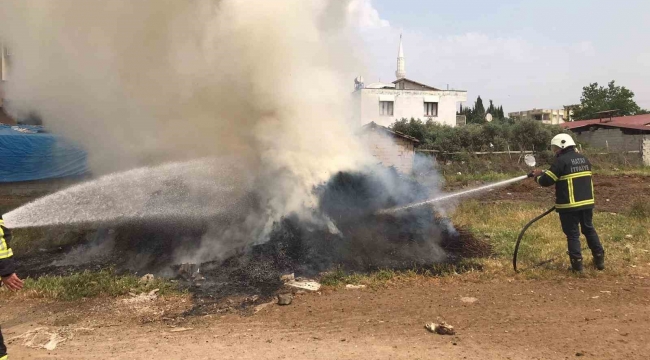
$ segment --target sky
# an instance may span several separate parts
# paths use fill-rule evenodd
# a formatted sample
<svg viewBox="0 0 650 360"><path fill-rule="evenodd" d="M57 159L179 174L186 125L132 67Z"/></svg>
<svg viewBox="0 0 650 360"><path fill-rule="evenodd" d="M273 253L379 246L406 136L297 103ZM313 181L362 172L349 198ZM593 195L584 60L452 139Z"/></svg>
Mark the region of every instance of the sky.
<svg viewBox="0 0 650 360"><path fill-rule="evenodd" d="M479 94L486 104L490 98L507 112L541 108L560 108L564 105L579 103L583 87L594 82L604 85L612 79L636 93L635 99L642 108L650 108L650 0L620 0L616 2L596 0L504 0L498 1L470 0L445 1L429 0L353 0L349 10L352 21L360 30L364 43L364 68L361 72L367 84L379 80L387 82L395 80L396 59L400 34L403 33L407 78L436 87L468 91L468 103L473 103Z"/></svg>

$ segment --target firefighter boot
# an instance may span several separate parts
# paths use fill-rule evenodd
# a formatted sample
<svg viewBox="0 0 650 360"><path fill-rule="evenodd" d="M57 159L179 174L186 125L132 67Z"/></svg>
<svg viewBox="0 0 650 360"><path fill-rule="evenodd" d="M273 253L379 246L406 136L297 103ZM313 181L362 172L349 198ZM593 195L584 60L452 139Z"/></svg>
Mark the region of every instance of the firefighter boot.
<svg viewBox="0 0 650 360"><path fill-rule="evenodd" d="M604 260L605 260L605 256L604 251L603 253L597 254L593 254L593 263L597 270L603 270L605 269L605 265Z"/></svg>
<svg viewBox="0 0 650 360"><path fill-rule="evenodd" d="M570 258L571 266L572 267L568 269L570 270L577 273L581 273L583 270L582 258Z"/></svg>

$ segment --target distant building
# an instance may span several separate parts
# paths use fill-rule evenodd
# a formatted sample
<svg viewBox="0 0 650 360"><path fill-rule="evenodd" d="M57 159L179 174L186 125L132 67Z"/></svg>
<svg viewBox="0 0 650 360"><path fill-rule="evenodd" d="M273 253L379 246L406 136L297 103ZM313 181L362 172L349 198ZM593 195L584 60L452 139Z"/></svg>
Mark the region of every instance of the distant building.
<svg viewBox="0 0 650 360"><path fill-rule="evenodd" d="M10 117L5 113L4 108L4 99L5 83L7 79L8 75L9 67L9 56L7 48L0 42L0 123L4 124L8 124L12 125L15 124L15 120Z"/></svg>
<svg viewBox="0 0 650 360"><path fill-rule="evenodd" d="M574 119L573 120L574 111L580 109L582 105L578 104L575 104L577 105L567 105L563 106L564 110L564 120L567 121L573 121Z"/></svg>
<svg viewBox="0 0 650 360"><path fill-rule="evenodd" d="M413 168L415 153L415 148L419 141L415 138L399 132L393 131L385 127L372 122L363 126L360 136L369 148L371 153L377 160L381 164L388 167L394 167L400 172L406 174L410 174Z"/></svg>
<svg viewBox="0 0 650 360"><path fill-rule="evenodd" d="M556 125L561 124L568 120L566 111L566 106L564 110L545 109L535 109L522 111L512 112L508 113L508 117L515 120L532 120L539 121L545 124L549 124ZM572 111L569 113L572 114Z"/></svg>
<svg viewBox="0 0 650 360"><path fill-rule="evenodd" d="M567 122L561 126L566 129L571 130L579 141L588 144L592 147L606 150L614 152L627 151L636 151L647 152L643 158L648 160L648 165L650 165L650 115L637 115L635 116L629 116Z"/></svg>
<svg viewBox="0 0 650 360"><path fill-rule="evenodd" d="M360 77L355 80L355 90L353 94L356 105L356 119L361 125L373 122L379 125L388 126L397 120L403 118L412 118L424 120L431 120L451 126L464 123L464 116L457 117L456 113L459 102L467 101L467 92L458 90L441 90L406 78L405 61L402 39L400 37L400 43L397 62L396 80L390 83L377 82L365 85Z"/></svg>
<svg viewBox="0 0 650 360"><path fill-rule="evenodd" d="M8 69L9 65L8 52L4 45L0 41L0 107L2 107L4 98L4 88L8 75Z"/></svg>

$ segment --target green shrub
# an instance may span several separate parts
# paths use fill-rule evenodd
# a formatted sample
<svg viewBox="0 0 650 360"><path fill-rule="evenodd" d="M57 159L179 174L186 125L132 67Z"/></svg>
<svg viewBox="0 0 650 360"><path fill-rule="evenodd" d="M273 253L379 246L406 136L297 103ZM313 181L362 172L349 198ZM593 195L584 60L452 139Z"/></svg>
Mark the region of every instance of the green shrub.
<svg viewBox="0 0 650 360"><path fill-rule="evenodd" d="M523 150L540 152L548 149L552 137L564 131L558 126L547 125L535 120L525 120L513 122L506 119L484 124L469 124L464 126L452 127L429 120L425 122L414 118L398 120L391 125L392 129L417 138L420 142L420 148L424 149L437 150L443 152L459 152L504 151L519 151Z"/></svg>

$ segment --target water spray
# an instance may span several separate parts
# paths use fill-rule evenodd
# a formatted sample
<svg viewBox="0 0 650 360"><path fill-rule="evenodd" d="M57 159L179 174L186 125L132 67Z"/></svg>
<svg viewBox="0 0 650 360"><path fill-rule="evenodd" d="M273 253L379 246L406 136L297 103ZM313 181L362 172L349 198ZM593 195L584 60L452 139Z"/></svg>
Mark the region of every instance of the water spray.
<svg viewBox="0 0 650 360"><path fill-rule="evenodd" d="M402 206L382 210L377 213L379 214L386 214L393 213L413 208L444 201L473 194L479 193L503 186L533 177L533 173L531 172L526 175L519 176L514 178L486 185L471 189L448 194L423 201ZM529 154L525 156L524 161L528 166L533 167L537 164L534 155Z"/></svg>
<svg viewBox="0 0 650 360"><path fill-rule="evenodd" d="M379 211L378 214L387 214L401 211L438 202L446 201L451 199L468 195L478 193L517 182L534 176L532 170L530 173L510 179L495 183L482 186L476 188L458 192L441 196L431 199L407 205ZM513 255L513 267L515 272L518 272L517 261L518 253L522 238L529 227L555 210L554 206L540 215L534 218L523 227L516 240ZM536 165L536 159L530 154L525 156L524 161L528 166L533 167Z"/></svg>
<svg viewBox="0 0 650 360"><path fill-rule="evenodd" d="M490 184L467 190L456 192L420 202L398 207L383 210L379 211L379 214L384 214L397 212L439 202L443 202L452 199L486 191L492 189L508 185L509 184L523 180L530 177L530 175L524 175L518 177Z"/></svg>

